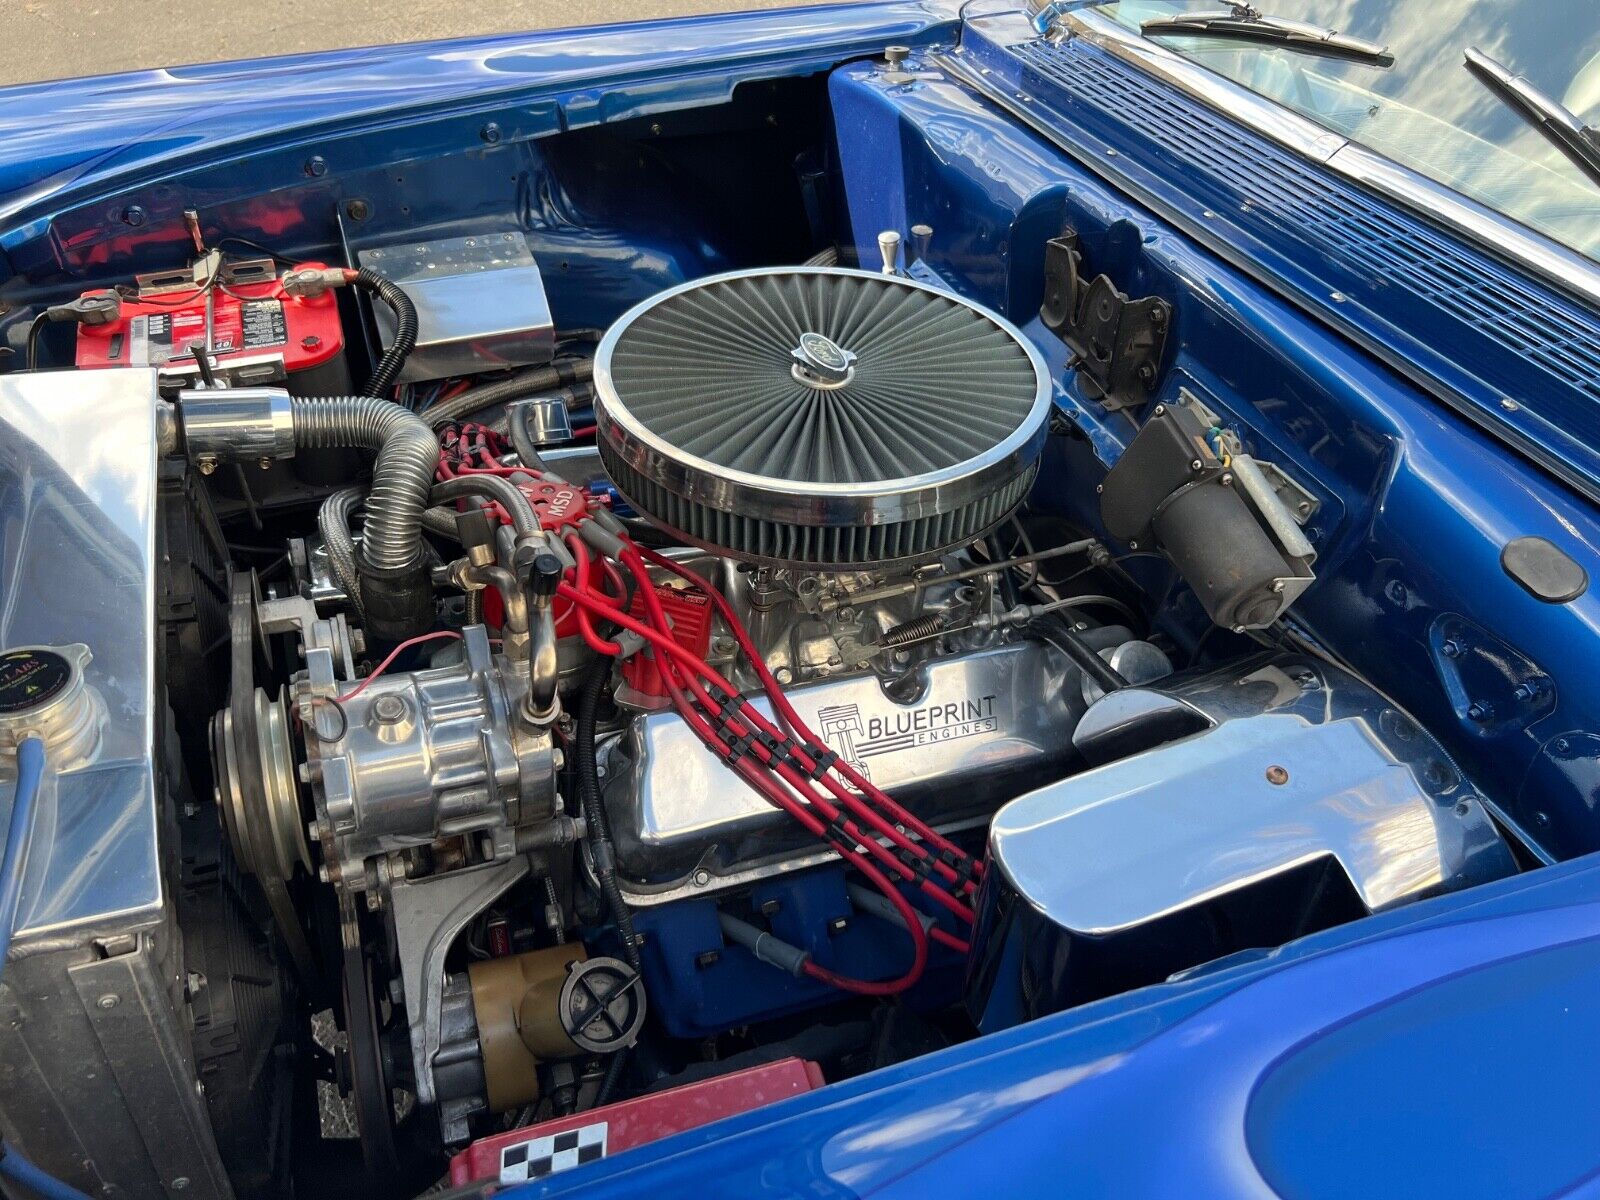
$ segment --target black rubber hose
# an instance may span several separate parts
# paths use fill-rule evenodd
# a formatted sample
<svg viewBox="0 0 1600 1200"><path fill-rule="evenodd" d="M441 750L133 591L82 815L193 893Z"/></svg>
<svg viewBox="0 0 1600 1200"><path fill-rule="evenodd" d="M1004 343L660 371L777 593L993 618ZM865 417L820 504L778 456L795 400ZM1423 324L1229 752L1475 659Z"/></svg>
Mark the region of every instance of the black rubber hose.
<svg viewBox="0 0 1600 1200"><path fill-rule="evenodd" d="M1071 627L1070 622L1055 613L1050 613L1034 623L1033 630L1037 635L1062 651L1107 694L1130 686L1128 680L1101 658Z"/></svg>
<svg viewBox="0 0 1600 1200"><path fill-rule="evenodd" d="M626 1063L627 1050L623 1049L613 1054L610 1059L595 1098L593 1109L602 1107L610 1102L620 1084L621 1079Z"/></svg>
<svg viewBox="0 0 1600 1200"><path fill-rule="evenodd" d="M614 854L608 821L601 799L595 743L599 703L610 675L611 661L601 657L591 664L580 685L575 735L579 795L597 879L610 914L617 927L626 961L636 971L643 970L632 919L616 878Z"/></svg>
<svg viewBox="0 0 1600 1200"><path fill-rule="evenodd" d="M382 300L395 314L396 330L391 342L366 385L363 394L370 397L386 397L398 379L407 359L415 347L418 330L418 315L410 299L398 285L364 266L356 273L353 282Z"/></svg>
<svg viewBox="0 0 1600 1200"><path fill-rule="evenodd" d="M27 335L25 357L26 369L31 372L37 369L39 340L44 325L48 319L47 313L41 312L31 321Z"/></svg>
<svg viewBox="0 0 1600 1200"><path fill-rule="evenodd" d="M544 367L535 368L504 380L474 387L459 395L433 405L423 412L422 417L435 429L469 416L495 404L517 399L530 397L592 379L593 363L591 359L582 358L569 361L558 361Z"/></svg>

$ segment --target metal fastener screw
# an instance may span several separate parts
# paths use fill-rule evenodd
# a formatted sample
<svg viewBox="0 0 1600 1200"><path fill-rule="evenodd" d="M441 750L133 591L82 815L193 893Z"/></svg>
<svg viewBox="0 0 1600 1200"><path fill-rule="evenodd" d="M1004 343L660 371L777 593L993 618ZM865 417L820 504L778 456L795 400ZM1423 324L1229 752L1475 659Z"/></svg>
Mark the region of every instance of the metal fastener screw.
<svg viewBox="0 0 1600 1200"><path fill-rule="evenodd" d="M259 468L264 471L270 470L273 464L273 460L269 457L263 456L258 461Z"/></svg>
<svg viewBox="0 0 1600 1200"><path fill-rule="evenodd" d="M1266 770L1265 777L1270 784L1282 786L1289 781L1289 771L1281 765L1272 765Z"/></svg>
<svg viewBox="0 0 1600 1200"><path fill-rule="evenodd" d="M217 458L213 455L202 455L197 461L197 465L201 473L208 476L212 474L216 471L218 464Z"/></svg>
<svg viewBox="0 0 1600 1200"><path fill-rule="evenodd" d="M1203 467L1203 461L1197 458L1191 461L1191 470L1196 471L1200 471Z"/></svg>
<svg viewBox="0 0 1600 1200"><path fill-rule="evenodd" d="M1517 412L1520 408L1519 403L1510 398L1502 398L1500 401L1500 407L1507 412Z"/></svg>
<svg viewBox="0 0 1600 1200"><path fill-rule="evenodd" d="M189 1185L189 1181L188 1177L180 1176L172 1180L171 1184L171 1188L176 1191L184 1190Z"/></svg>
<svg viewBox="0 0 1600 1200"><path fill-rule="evenodd" d="M1481 723L1489 721L1494 716L1492 706L1485 702L1472 702L1466 713L1471 720Z"/></svg>
<svg viewBox="0 0 1600 1200"><path fill-rule="evenodd" d="M305 174L313 178L325 175L327 171L327 163L321 155L314 155L304 165Z"/></svg>
<svg viewBox="0 0 1600 1200"><path fill-rule="evenodd" d="M495 122L491 121L485 124L480 130L480 139L487 144L496 144L501 140L502 134L501 127Z"/></svg>
<svg viewBox="0 0 1600 1200"><path fill-rule="evenodd" d="M131 227L141 227L147 219L146 209L138 205L130 205L123 210L121 217L122 221Z"/></svg>
<svg viewBox="0 0 1600 1200"><path fill-rule="evenodd" d="M108 993L100 996L96 1002L97 1007L102 1010L108 1011L118 1006L120 1002L120 998L117 995Z"/></svg>
<svg viewBox="0 0 1600 1200"><path fill-rule="evenodd" d="M711 874L707 871L703 869L696 871L691 879L695 887L703 887L708 886L711 881Z"/></svg>
<svg viewBox="0 0 1600 1200"><path fill-rule="evenodd" d="M1441 646L1441 651L1447 658L1457 658L1462 654L1463 650L1462 644L1454 638L1445 640Z"/></svg>
<svg viewBox="0 0 1600 1200"><path fill-rule="evenodd" d="M370 205L363 199L351 199L345 206L346 215L353 221L365 221L370 215Z"/></svg>
<svg viewBox="0 0 1600 1200"><path fill-rule="evenodd" d="M1565 738L1558 738L1552 743L1551 747L1554 752L1560 754L1564 754L1568 752L1569 748L1569 741Z"/></svg>

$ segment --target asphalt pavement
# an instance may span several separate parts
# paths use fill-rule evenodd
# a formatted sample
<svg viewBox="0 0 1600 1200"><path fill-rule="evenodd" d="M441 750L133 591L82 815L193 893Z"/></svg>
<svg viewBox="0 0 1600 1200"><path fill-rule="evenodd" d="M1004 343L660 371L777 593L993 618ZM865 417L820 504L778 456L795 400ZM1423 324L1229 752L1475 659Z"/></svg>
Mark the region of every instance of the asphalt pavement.
<svg viewBox="0 0 1600 1200"><path fill-rule="evenodd" d="M0 85L333 48L616 22L701 12L783 7L793 0L524 0L0 0L0 22L14 51L0 60Z"/></svg>

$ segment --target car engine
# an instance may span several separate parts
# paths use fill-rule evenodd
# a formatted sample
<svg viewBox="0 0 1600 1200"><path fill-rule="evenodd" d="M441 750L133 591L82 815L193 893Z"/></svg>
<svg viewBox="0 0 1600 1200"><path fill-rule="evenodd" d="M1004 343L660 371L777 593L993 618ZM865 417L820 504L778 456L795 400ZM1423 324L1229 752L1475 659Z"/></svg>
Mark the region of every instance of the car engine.
<svg viewBox="0 0 1600 1200"><path fill-rule="evenodd" d="M37 1147L94 1111L102 1140L74 1125L79 1166L123 1194L269 1195L299 1169L324 1189L421 1190L486 1144L502 1163L548 1122L799 1059L835 1080L1518 869L1503 835L1436 740L1340 664L1265 633L1315 577L1304 526L1317 498L1276 465L1251 457L1198 396L1156 406L1110 474L1072 482L1097 505L1098 529L1042 500L1041 465L1058 430L1054 382L1032 335L899 259L916 231L886 231L883 270L820 263L723 271L662 289L591 333L553 327L538 265L515 230L362 248L355 267L224 255L195 232L200 300L156 279L74 301L75 369L0 376L4 520L29 529L4 564L4 594L27 600L0 657L0 772L17 781L21 743L43 742L52 818L32 856L0 1028L0 1073L18 1143ZM1202 660L1156 630L1149 568L1173 572L1234 649ZM357 300L376 330L370 371L361 366ZM225 307L261 344L219 342ZM82 1069L65 1078L39 1070L71 1044ZM126 345L162 339L166 357L128 365ZM203 299L197 339L177 332Z"/></svg>

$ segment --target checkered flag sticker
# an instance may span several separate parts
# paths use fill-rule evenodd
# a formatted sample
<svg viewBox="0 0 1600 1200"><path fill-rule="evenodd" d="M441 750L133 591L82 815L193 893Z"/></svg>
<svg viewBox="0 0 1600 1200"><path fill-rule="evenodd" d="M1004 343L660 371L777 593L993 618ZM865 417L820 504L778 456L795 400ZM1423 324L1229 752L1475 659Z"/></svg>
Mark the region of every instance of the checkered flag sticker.
<svg viewBox="0 0 1600 1200"><path fill-rule="evenodd" d="M502 1148L499 1180L503 1184L523 1183L598 1160L606 1155L608 1123L598 1122L561 1133L534 1138Z"/></svg>

